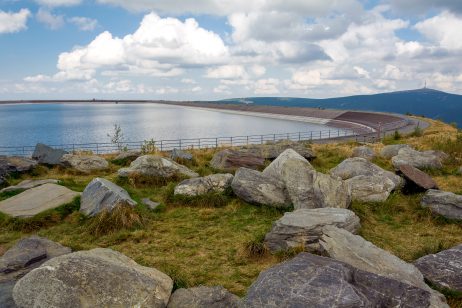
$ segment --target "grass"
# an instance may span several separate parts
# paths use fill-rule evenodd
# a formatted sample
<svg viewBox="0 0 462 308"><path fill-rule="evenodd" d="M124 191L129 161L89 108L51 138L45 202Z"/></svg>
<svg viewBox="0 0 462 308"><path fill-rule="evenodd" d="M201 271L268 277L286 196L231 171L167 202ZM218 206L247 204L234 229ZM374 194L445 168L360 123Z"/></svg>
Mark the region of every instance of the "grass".
<svg viewBox="0 0 462 308"><path fill-rule="evenodd" d="M122 252L142 265L154 267L170 275L174 280L175 288L203 285L221 285L240 296L244 296L248 288L260 272L299 253L304 248L299 248L273 255L268 252L263 242L265 234L270 230L273 222L282 216L283 212L275 209L250 205L238 199L229 192L192 198L173 195L174 187L182 178L151 181L139 178L130 180L117 178L117 168L130 162L111 162L108 171L90 175L78 174L64 169L40 167L30 174L14 176L10 181L13 185L25 179L53 178L60 180L60 184L80 192L95 177L102 177L115 182L127 190L139 205L134 208L121 208L113 213L104 213L94 218L85 218L78 212L79 200L29 219L22 220L0 215L0 255L21 238L33 234L43 236L76 250L106 247ZM361 235L367 240L409 262L427 254L439 252L462 242L462 223L435 216L428 210L420 207L420 195L405 195L396 192L384 203L366 203L354 202L351 208L361 219ZM429 171L441 189L462 194L462 176L455 171L462 165L462 140L454 127L437 121L431 121L431 127L420 133L400 136L399 141L389 137L384 143L407 143L420 150L436 149L446 151L452 158L445 163L443 171ZM311 145L317 157L312 163L319 172L327 172L352 154L352 150L358 143L343 143L339 144L315 144ZM202 176L218 172L208 165L216 150L192 150L194 160L183 163ZM452 307L462 307L461 295L445 290L448 301ZM140 204L142 198L149 198L162 204L159 208L153 211ZM372 161L386 170L394 170L389 160L378 157ZM369 145L378 153L383 146L383 142ZM11 197L14 193L0 194L0 200ZM107 156L109 161L115 157Z"/></svg>

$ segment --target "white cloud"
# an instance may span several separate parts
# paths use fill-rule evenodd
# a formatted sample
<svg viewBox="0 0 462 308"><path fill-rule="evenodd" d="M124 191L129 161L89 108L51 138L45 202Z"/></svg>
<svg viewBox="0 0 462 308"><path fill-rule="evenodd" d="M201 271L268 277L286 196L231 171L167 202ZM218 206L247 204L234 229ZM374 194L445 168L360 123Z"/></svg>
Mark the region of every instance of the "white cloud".
<svg viewBox="0 0 462 308"><path fill-rule="evenodd" d="M194 79L188 78L185 78L181 79L181 82L185 84L197 84L197 83Z"/></svg>
<svg viewBox="0 0 462 308"><path fill-rule="evenodd" d="M93 19L85 17L72 17L68 19L68 21L76 26L82 31L93 31L98 25L98 21L95 19Z"/></svg>
<svg viewBox="0 0 462 308"><path fill-rule="evenodd" d="M278 79L273 78L269 78L269 79L258 79L254 85L254 93L258 95L272 95L280 93L278 86L279 86L280 82Z"/></svg>
<svg viewBox="0 0 462 308"><path fill-rule="evenodd" d="M252 73L256 76L259 77L266 74L266 68L264 66L258 65L253 65L251 68Z"/></svg>
<svg viewBox="0 0 462 308"><path fill-rule="evenodd" d="M81 0L36 0L34 1L43 6L51 7L68 6L72 6L80 4L83 1Z"/></svg>
<svg viewBox="0 0 462 308"><path fill-rule="evenodd" d="M31 14L28 9L21 9L18 13L11 12L7 12L0 10L0 34L5 33L13 33L21 31L27 29L27 21Z"/></svg>
<svg viewBox="0 0 462 308"><path fill-rule="evenodd" d="M56 30L62 27L65 23L64 16L62 15L55 15L46 9L40 8L36 15L36 17L39 22L44 24L49 28L53 30Z"/></svg>
<svg viewBox="0 0 462 308"><path fill-rule="evenodd" d="M209 68L207 71L206 76L207 78L222 79L243 79L248 77L247 73L245 69L242 65L223 65L225 66L221 66L213 68Z"/></svg>
<svg viewBox="0 0 462 308"><path fill-rule="evenodd" d="M457 16L450 12L445 11L438 15L420 22L415 25L415 28L428 38L432 42L437 44L441 47L451 50L458 50L462 49L462 17Z"/></svg>

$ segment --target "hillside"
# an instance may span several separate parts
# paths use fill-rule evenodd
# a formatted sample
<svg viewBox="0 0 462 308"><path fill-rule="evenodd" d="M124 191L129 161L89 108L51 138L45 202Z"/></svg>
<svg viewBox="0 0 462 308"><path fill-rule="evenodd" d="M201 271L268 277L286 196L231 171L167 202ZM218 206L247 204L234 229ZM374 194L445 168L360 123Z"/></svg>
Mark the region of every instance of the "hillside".
<svg viewBox="0 0 462 308"><path fill-rule="evenodd" d="M441 119L448 123L456 122L462 128L462 95L452 94L432 89L424 88L422 89L385 93L370 95L361 95L335 98L321 99L299 98L265 97L257 97L223 100L222 103L243 103L260 105L325 108L376 111L399 113L403 114L408 113L419 115L435 119Z"/></svg>

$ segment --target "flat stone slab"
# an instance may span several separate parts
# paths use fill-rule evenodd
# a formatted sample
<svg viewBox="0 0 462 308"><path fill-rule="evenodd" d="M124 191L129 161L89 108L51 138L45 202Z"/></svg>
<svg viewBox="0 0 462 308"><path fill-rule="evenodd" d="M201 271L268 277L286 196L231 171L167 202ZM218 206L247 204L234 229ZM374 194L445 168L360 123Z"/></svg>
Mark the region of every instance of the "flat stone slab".
<svg viewBox="0 0 462 308"><path fill-rule="evenodd" d="M22 193L0 202L0 211L14 217L26 218L31 217L44 211L58 207L71 202L76 197L80 195L80 193L71 190L63 186L52 184L46 184L44 185L33 188Z"/></svg>
<svg viewBox="0 0 462 308"><path fill-rule="evenodd" d="M6 192L10 192L20 190L26 190L46 184L52 183L53 184L58 184L60 180L50 179L44 179L42 180L25 180L16 185L7 187L1 190L0 189L0 193Z"/></svg>
<svg viewBox="0 0 462 308"><path fill-rule="evenodd" d="M399 171L405 178L408 184L415 185L419 189L425 190L432 189L439 189L436 183L429 175L422 171L410 165L399 165Z"/></svg>

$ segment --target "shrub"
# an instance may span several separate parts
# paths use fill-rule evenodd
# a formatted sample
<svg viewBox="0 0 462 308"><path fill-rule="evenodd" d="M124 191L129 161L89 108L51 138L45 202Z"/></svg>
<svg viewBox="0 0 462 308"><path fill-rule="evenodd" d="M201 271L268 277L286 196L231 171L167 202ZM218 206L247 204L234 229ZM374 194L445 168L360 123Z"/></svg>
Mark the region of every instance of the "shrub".
<svg viewBox="0 0 462 308"><path fill-rule="evenodd" d="M121 126L118 124L114 124L114 127L112 133L108 133L107 135L110 139L112 144L116 145L116 146L119 151L121 151L126 147L123 145L124 135Z"/></svg>
<svg viewBox="0 0 462 308"><path fill-rule="evenodd" d="M414 129L414 131L408 136L413 137L421 137L423 135L423 131L420 127L416 126Z"/></svg>
<svg viewBox="0 0 462 308"><path fill-rule="evenodd" d="M398 130L395 130L394 134L393 135L393 139L396 140L400 140L402 137Z"/></svg>

